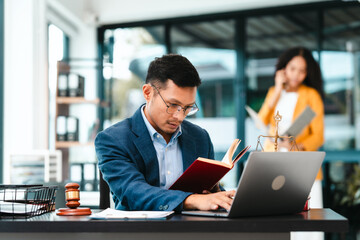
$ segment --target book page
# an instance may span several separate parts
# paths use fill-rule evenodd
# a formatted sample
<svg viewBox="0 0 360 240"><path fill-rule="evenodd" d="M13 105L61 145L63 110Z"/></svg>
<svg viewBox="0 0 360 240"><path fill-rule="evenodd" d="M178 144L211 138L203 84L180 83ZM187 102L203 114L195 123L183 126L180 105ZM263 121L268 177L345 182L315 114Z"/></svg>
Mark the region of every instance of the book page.
<svg viewBox="0 0 360 240"><path fill-rule="evenodd" d="M251 145L247 146L240 152L239 153L233 160L233 164L234 164L239 160L240 160L242 156L246 153L251 146L249 146Z"/></svg>
<svg viewBox="0 0 360 240"><path fill-rule="evenodd" d="M228 164L227 162L215 160L205 158L199 157L198 156L197 160L200 161L206 162L212 164L219 165L229 168L231 168L232 165Z"/></svg>
<svg viewBox="0 0 360 240"><path fill-rule="evenodd" d="M242 140L236 139L235 139L229 148L227 152L223 158L221 162L223 162L227 164L232 165L232 158L237 148L241 141Z"/></svg>

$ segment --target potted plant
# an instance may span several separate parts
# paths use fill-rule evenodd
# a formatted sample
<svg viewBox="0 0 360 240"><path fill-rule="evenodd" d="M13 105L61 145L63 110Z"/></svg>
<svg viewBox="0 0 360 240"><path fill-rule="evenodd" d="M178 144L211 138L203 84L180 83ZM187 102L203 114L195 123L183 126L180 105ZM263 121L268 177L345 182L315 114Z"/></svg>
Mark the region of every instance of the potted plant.
<svg viewBox="0 0 360 240"><path fill-rule="evenodd" d="M342 205L344 210L345 210L342 214L348 218L350 227L350 232L349 230L350 235L356 236L357 233L360 229L360 165L354 165L353 171L346 182L346 186L344 190L344 194L339 204Z"/></svg>

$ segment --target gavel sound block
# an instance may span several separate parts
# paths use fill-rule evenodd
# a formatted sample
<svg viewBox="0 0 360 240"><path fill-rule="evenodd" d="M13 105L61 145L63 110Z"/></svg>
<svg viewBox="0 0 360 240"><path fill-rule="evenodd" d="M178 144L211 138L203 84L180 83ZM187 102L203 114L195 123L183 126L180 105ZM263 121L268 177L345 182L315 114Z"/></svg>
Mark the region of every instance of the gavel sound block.
<svg viewBox="0 0 360 240"><path fill-rule="evenodd" d="M92 214L90 208L78 208L80 205L79 201L80 199L79 188L79 184L75 183L69 183L65 185L66 191L65 190L66 196L66 202L67 200L66 206L69 208L62 208L58 209L57 214L57 215L66 216L73 216L88 215Z"/></svg>

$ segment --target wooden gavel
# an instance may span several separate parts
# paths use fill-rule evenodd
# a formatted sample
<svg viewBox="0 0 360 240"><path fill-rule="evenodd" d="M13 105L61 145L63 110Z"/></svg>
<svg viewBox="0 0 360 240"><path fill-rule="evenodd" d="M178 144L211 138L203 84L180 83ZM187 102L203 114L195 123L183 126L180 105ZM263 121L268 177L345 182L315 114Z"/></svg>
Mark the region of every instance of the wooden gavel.
<svg viewBox="0 0 360 240"><path fill-rule="evenodd" d="M62 208L58 209L57 215L66 216L72 215L73 216L88 215L92 214L90 208L78 208L80 205L80 201L79 203L80 197L79 184L75 183L69 183L65 185L66 191L65 190L66 200L67 201L66 206L69 208Z"/></svg>
<svg viewBox="0 0 360 240"><path fill-rule="evenodd" d="M75 183L69 183L65 185L66 191L65 190L66 198L66 202L67 200L66 206L72 209L76 208L80 206L79 199L80 201L80 195L79 184Z"/></svg>

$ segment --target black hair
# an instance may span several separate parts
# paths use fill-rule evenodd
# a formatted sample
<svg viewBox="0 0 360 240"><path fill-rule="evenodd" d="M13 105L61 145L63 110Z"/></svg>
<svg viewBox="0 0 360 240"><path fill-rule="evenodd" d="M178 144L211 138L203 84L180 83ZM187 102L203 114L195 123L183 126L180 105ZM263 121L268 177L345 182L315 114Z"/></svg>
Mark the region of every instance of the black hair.
<svg viewBox="0 0 360 240"><path fill-rule="evenodd" d="M148 70L146 79L146 83L152 83L159 82L161 86L165 86L167 81L170 79L179 87L198 87L201 83L199 75L197 71L190 61L186 57L176 54L169 54L161 56L154 59L150 64Z"/></svg>
<svg viewBox="0 0 360 240"><path fill-rule="evenodd" d="M303 57L305 59L307 67L307 75L303 83L305 85L313 88L317 90L323 100L324 98L323 82L322 80L321 71L319 65L315 60L312 55L311 51L306 48L302 47L295 47L287 50L278 58L278 61L276 65L276 71L279 70L284 69L286 66L294 57L299 56Z"/></svg>

